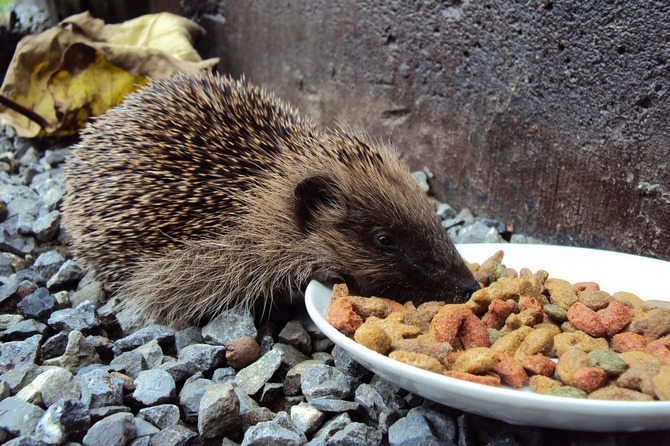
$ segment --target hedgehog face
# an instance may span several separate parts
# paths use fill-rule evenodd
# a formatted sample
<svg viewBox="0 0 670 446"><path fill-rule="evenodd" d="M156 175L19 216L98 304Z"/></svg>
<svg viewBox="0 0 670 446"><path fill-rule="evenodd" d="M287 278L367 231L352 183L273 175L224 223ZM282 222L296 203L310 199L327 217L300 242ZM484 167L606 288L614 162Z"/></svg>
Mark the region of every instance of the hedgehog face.
<svg viewBox="0 0 670 446"><path fill-rule="evenodd" d="M382 206L380 194L348 194L342 191L335 182L325 176L312 176L300 182L295 190L295 220L309 242L306 246L328 247L328 252L321 252L317 278L337 277L344 280L352 291L358 294L386 297L401 302L411 300L417 303L434 300L458 303L463 302L479 287L426 199L412 202L393 201L400 204L389 207ZM417 208L425 211L417 213Z"/></svg>

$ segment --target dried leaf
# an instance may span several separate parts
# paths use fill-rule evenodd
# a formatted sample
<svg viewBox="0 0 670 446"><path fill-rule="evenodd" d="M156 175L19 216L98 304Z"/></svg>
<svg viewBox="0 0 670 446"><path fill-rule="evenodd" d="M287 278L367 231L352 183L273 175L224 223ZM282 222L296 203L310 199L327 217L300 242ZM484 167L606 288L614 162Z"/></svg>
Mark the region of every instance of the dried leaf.
<svg viewBox="0 0 670 446"><path fill-rule="evenodd" d="M193 47L193 41L203 34L204 30L192 21L169 13L163 13L144 16L119 24L105 25L103 21L84 13L71 17L42 33L25 37L19 44L0 91L2 102L0 106L0 123L12 126L21 137L32 137L47 134L65 134L78 131L87 119L119 104L127 94L145 84L149 78L156 78L181 71L193 72L214 66L219 59L202 60Z"/></svg>

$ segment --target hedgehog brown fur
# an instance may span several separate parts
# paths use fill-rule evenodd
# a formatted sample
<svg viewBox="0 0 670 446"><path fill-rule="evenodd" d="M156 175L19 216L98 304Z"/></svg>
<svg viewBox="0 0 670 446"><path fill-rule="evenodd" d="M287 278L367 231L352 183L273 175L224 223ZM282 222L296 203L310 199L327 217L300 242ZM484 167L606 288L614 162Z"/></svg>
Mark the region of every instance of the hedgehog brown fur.
<svg viewBox="0 0 670 446"><path fill-rule="evenodd" d="M209 73L181 74L153 82L87 126L65 170L68 189L63 205L64 225L70 234L73 254L96 271L101 279L114 285L124 284L117 292L125 302L144 311L147 316L172 324L190 322L210 317L233 305L270 307L295 297L311 278L344 280L353 291L398 299L461 301L478 286L434 213L434 208L407 168L393 152L348 129L323 133L285 104L249 83Z"/></svg>

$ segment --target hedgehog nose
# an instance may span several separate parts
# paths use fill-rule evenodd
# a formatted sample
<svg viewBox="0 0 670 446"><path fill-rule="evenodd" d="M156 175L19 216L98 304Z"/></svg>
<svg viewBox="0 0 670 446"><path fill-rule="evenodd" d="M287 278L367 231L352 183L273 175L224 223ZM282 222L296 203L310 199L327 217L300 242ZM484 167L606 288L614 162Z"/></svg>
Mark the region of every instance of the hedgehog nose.
<svg viewBox="0 0 670 446"><path fill-rule="evenodd" d="M480 283L473 279L467 283L465 287L463 287L463 300L464 302L470 299L472 295L473 294L477 291L481 289Z"/></svg>

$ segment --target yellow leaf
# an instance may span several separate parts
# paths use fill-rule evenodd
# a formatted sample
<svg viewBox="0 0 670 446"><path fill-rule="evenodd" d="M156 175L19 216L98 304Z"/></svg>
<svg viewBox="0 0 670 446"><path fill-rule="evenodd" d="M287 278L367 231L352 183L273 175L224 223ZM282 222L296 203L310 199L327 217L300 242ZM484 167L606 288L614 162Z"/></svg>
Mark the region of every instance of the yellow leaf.
<svg viewBox="0 0 670 446"><path fill-rule="evenodd" d="M218 63L218 59L202 60L192 45L205 32L200 26L182 17L166 13L143 16L120 24L109 25L85 12L71 17L42 33L25 37L18 45L0 91L4 105L0 105L0 124L13 126L19 136L28 137L76 132L90 116L95 116L116 105L130 92L146 83L149 78L155 78L181 71L193 72L212 67Z"/></svg>

